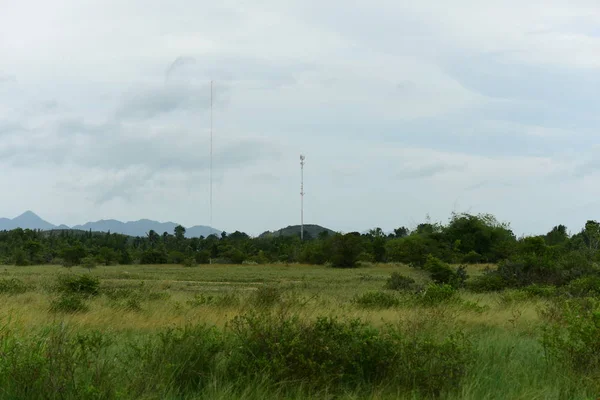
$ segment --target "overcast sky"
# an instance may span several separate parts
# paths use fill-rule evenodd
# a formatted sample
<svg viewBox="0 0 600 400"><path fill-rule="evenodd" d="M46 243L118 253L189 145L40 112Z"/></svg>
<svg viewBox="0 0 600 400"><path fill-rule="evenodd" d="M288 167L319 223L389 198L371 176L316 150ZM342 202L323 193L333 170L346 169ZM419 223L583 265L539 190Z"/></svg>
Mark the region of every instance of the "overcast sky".
<svg viewBox="0 0 600 400"><path fill-rule="evenodd" d="M13 217L29 209L51 222L71 225L99 219L133 220L147 218L192 225L209 223L209 182L210 80L214 80L214 227L227 231L240 230L255 234L300 222L299 154L305 154L305 223L316 223L341 231L414 226L429 215L433 221L447 221L451 212L492 213L520 234L543 233L561 222L577 232L588 219L600 219L600 5L597 0L515 0L315 1L85 0L0 0L0 217Z"/></svg>

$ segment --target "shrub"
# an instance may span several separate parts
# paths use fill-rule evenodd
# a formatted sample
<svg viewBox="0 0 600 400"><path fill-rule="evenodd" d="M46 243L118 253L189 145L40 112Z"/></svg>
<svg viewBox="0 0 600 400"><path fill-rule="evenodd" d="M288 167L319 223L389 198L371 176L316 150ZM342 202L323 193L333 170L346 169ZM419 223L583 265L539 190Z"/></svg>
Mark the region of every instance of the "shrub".
<svg viewBox="0 0 600 400"><path fill-rule="evenodd" d="M552 312L556 317L545 328L541 341L550 360L555 362L562 367L566 366L580 373L596 374L600 373L600 301L589 298L575 301L569 300L555 303Z"/></svg>
<svg viewBox="0 0 600 400"><path fill-rule="evenodd" d="M118 376L116 359L106 355L112 341L103 334L96 332L75 334L61 326L53 326L39 333L30 332L22 337L5 329L0 336L0 346L2 353L0 360L0 386L2 399L82 399L86 400L107 399L115 399L123 396L117 396L118 389L115 384Z"/></svg>
<svg viewBox="0 0 600 400"><path fill-rule="evenodd" d="M344 235L338 234L333 237L331 241L331 247L332 251L331 258L331 263L334 268L356 268L359 257L362 252L362 245L360 237L354 234L350 233Z"/></svg>
<svg viewBox="0 0 600 400"><path fill-rule="evenodd" d="M454 287L450 285L446 284L430 284L419 294L418 302L423 305L429 306L433 306L438 305L444 303L451 303L457 301L457 293Z"/></svg>
<svg viewBox="0 0 600 400"><path fill-rule="evenodd" d="M146 251L142 254L140 261L141 264L167 264L168 260L166 253L164 251L160 251L155 249L150 250Z"/></svg>
<svg viewBox="0 0 600 400"><path fill-rule="evenodd" d="M588 297L586 296L594 297L600 295L600 277L594 276L589 276L587 277L580 278L571 282L563 289L565 293L571 296L580 297Z"/></svg>
<svg viewBox="0 0 600 400"><path fill-rule="evenodd" d="M191 257L186 257L182 264L182 265L186 267L193 267L197 266L197 263L195 259Z"/></svg>
<svg viewBox="0 0 600 400"><path fill-rule="evenodd" d="M386 282L385 288L391 290L398 290L398 291L411 289L415 282L414 278L407 277L397 272L393 272Z"/></svg>
<svg viewBox="0 0 600 400"><path fill-rule="evenodd" d="M556 296L558 289L554 286L546 286L538 285L534 284L524 288L524 292L530 296L535 297L550 298Z"/></svg>
<svg viewBox="0 0 600 400"><path fill-rule="evenodd" d="M24 250L20 249L19 249L15 251L14 257L14 261L16 266L27 266L30 264L26 254Z"/></svg>
<svg viewBox="0 0 600 400"><path fill-rule="evenodd" d="M265 308L274 306L282 300L282 292L281 288L274 286L259 286L253 295L251 301L254 306L261 308Z"/></svg>
<svg viewBox="0 0 600 400"><path fill-rule="evenodd" d="M177 251L171 251L168 256L168 262L171 264L183 264L186 259L186 255L181 252Z"/></svg>
<svg viewBox="0 0 600 400"><path fill-rule="evenodd" d="M382 309L394 307L398 306L400 302L398 298L392 294L386 292L378 291L374 291L372 292L368 292L361 295L356 295L352 301L359 306L365 308Z"/></svg>
<svg viewBox="0 0 600 400"><path fill-rule="evenodd" d="M0 294L7 294L11 295L24 293L28 290L28 286L20 280L15 278L9 279L0 279Z"/></svg>
<svg viewBox="0 0 600 400"><path fill-rule="evenodd" d="M489 271L483 275L474 278L466 283L467 288L472 291L480 293L487 292L501 291L508 287L508 284L500 274L495 271Z"/></svg>
<svg viewBox="0 0 600 400"><path fill-rule="evenodd" d="M210 253L208 250L205 250L195 253L194 257L197 264L208 264L210 261Z"/></svg>
<svg viewBox="0 0 600 400"><path fill-rule="evenodd" d="M433 281L438 284L448 284L457 287L463 286L467 277L465 268L461 266L456 272L447 264L435 257L429 255L425 264L424 268L430 275Z"/></svg>
<svg viewBox="0 0 600 400"><path fill-rule="evenodd" d="M220 332L215 329L204 326L188 326L182 328L170 329L160 334L158 341L153 341L132 347L132 357L140 361L142 367L133 374L133 389L137 396L131 396L137 398L146 393L167 393L174 390L178 394L197 393L210 383L211 375L216 369L217 356L223 352L225 343Z"/></svg>
<svg viewBox="0 0 600 400"><path fill-rule="evenodd" d="M90 270L97 267L97 259L91 256L89 256L84 258L81 261L81 266Z"/></svg>
<svg viewBox="0 0 600 400"><path fill-rule="evenodd" d="M60 275L57 282L56 289L59 292L67 294L76 294L88 296L95 296L99 294L99 289L100 283L99 279L88 274L79 276L75 275Z"/></svg>
<svg viewBox="0 0 600 400"><path fill-rule="evenodd" d="M187 304L194 307L200 306L207 305L218 307L229 307L238 305L240 301L238 296L233 293L228 293L223 295L212 295L196 294L192 300L188 300Z"/></svg>
<svg viewBox="0 0 600 400"><path fill-rule="evenodd" d="M469 264L476 264L481 262L482 261L482 257L480 254L473 250L471 250L471 251L463 256L462 259L463 262Z"/></svg>
<svg viewBox="0 0 600 400"><path fill-rule="evenodd" d="M82 296L77 294L71 293L63 293L58 297L52 300L50 306L50 311L55 312L71 313L84 312L89 309Z"/></svg>
<svg viewBox="0 0 600 400"><path fill-rule="evenodd" d="M319 318L315 321L303 322L296 317L288 318L266 315L236 317L229 326L236 339L235 346L237 350L230 356L229 372L233 377L248 376L253 380L258 372L275 383L297 382L308 387L332 390L336 388L357 388L386 382L399 391L418 391L432 397L458 387L470 363L470 345L463 335L452 335L439 340L422 331L410 336L390 326L377 329L358 320L343 322L329 318Z"/></svg>

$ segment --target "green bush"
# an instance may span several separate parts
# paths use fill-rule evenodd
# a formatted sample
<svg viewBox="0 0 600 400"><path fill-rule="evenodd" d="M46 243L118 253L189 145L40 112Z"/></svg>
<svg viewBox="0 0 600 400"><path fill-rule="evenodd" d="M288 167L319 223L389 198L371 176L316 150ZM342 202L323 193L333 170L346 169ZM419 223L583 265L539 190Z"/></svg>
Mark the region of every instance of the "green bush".
<svg viewBox="0 0 600 400"><path fill-rule="evenodd" d="M186 255L181 252L177 251L170 251L168 255L168 263L173 264L183 264L186 259Z"/></svg>
<svg viewBox="0 0 600 400"><path fill-rule="evenodd" d="M39 332L30 332L23 337L4 329L0 335L0 346L2 353L0 360L0 398L7 399L77 399L90 400L123 398L118 393L118 364L115 357L107 356L112 341L105 335L97 332L75 334L62 327L54 326Z"/></svg>
<svg viewBox="0 0 600 400"><path fill-rule="evenodd" d="M522 290L530 296L535 297L550 298L556 296L558 289L554 286L545 286L533 284L524 288Z"/></svg>
<svg viewBox="0 0 600 400"><path fill-rule="evenodd" d="M435 257L429 255L423 268L429 273L432 280L438 284L448 284L457 287L462 287L467 279L466 270L462 265L458 270L454 270L447 264Z"/></svg>
<svg viewBox="0 0 600 400"><path fill-rule="evenodd" d="M472 249L469 253L465 254L462 258L462 262L469 264L476 264L481 262L482 261L482 257L480 254L473 250Z"/></svg>
<svg viewBox="0 0 600 400"><path fill-rule="evenodd" d="M596 299L589 298L583 299L560 301L552 306L551 313L555 316L546 326L541 341L550 360L555 362L562 368L567 367L580 373L596 375L600 374L600 302Z"/></svg>
<svg viewBox="0 0 600 400"><path fill-rule="evenodd" d="M495 271L489 271L483 275L476 277L471 280L466 282L466 288L472 291L479 293L501 291L508 287L508 284L500 274Z"/></svg>
<svg viewBox="0 0 600 400"><path fill-rule="evenodd" d="M197 264L209 264L210 260L210 252L207 250L197 252L194 256L195 260Z"/></svg>
<svg viewBox="0 0 600 400"><path fill-rule="evenodd" d="M193 267L197 266L197 263L195 259L196 258L188 257L183 261L182 265L186 267Z"/></svg>
<svg viewBox="0 0 600 400"><path fill-rule="evenodd" d="M67 294L77 294L87 296L97 296L100 292L100 283L99 279L88 274L84 275L59 275L56 286L56 291Z"/></svg>
<svg viewBox="0 0 600 400"><path fill-rule="evenodd" d="M141 264L168 264L168 259L167 254L163 251L153 249L145 251L141 256L140 261Z"/></svg>
<svg viewBox="0 0 600 400"><path fill-rule="evenodd" d="M20 249L19 249L15 251L14 256L14 261L16 266L28 266L30 263L24 250Z"/></svg>
<svg viewBox="0 0 600 400"><path fill-rule="evenodd" d="M15 278L9 279L0 279L0 294L7 294L11 295L25 293L29 288L25 283L20 280Z"/></svg>
<svg viewBox="0 0 600 400"><path fill-rule="evenodd" d="M239 305L240 301L239 297L233 293L227 293L222 295L214 295L196 294L192 300L188 300L187 304L193 307L201 306L206 305L218 307L230 307Z"/></svg>
<svg viewBox="0 0 600 400"><path fill-rule="evenodd" d="M140 368L132 373L134 398L140 397L146 393L168 393L173 391L181 395L199 392L209 384L216 371L217 356L224 352L225 342L221 333L214 328L203 326L188 326L181 328L169 329L159 335L158 341L154 341L132 346L132 359L139 360Z"/></svg>
<svg viewBox="0 0 600 400"><path fill-rule="evenodd" d="M394 307L398 306L400 304L400 300L392 294L386 292L380 291L372 291L360 295L356 295L353 299L352 302L358 305L359 307L377 309L382 309Z"/></svg>
<svg viewBox="0 0 600 400"><path fill-rule="evenodd" d="M429 396L435 396L458 387L467 370L471 360L470 346L465 337L459 334L436 339L424 332L412 335L405 335L396 328L388 327L376 329L358 320L343 322L328 318L319 318L315 321L305 322L295 318L283 318L267 315L236 317L230 327L236 338L235 350L230 357L229 372L233 377L248 376L253 380L258 373L276 383L294 382L309 387L325 389L367 387L385 382L396 390L407 392L417 391Z"/></svg>
<svg viewBox="0 0 600 400"><path fill-rule="evenodd" d="M393 272L386 282L385 288L391 290L395 290L399 291L411 289L415 283L415 280L412 278L404 276L397 272Z"/></svg>
<svg viewBox="0 0 600 400"><path fill-rule="evenodd" d="M570 296L581 297L593 297L600 296L600 277L596 276L589 276L581 278L572 281L562 290Z"/></svg>
<svg viewBox="0 0 600 400"><path fill-rule="evenodd" d="M349 233L344 235L340 234L335 235L331 240L331 265L335 268L355 268L359 260L359 257L362 252L362 243L360 238L361 237L351 233Z"/></svg>
<svg viewBox="0 0 600 400"><path fill-rule="evenodd" d="M97 267L98 261L95 257L89 256L88 257L84 257L81 261L81 266L90 270Z"/></svg>
<svg viewBox="0 0 600 400"><path fill-rule="evenodd" d="M420 304L428 306L434 306L439 305L443 303L452 303L458 301L457 293L456 289L452 286L447 284L430 284L419 294L418 301Z"/></svg>
<svg viewBox="0 0 600 400"><path fill-rule="evenodd" d="M71 313L86 312L89 308L85 302L84 298L81 295L72 293L64 293L59 296L51 300L50 311L54 312Z"/></svg>
<svg viewBox="0 0 600 400"><path fill-rule="evenodd" d="M281 302L283 296L283 292L281 288L274 286L260 285L254 293L251 299L251 303L256 307L261 308L266 308L271 307Z"/></svg>

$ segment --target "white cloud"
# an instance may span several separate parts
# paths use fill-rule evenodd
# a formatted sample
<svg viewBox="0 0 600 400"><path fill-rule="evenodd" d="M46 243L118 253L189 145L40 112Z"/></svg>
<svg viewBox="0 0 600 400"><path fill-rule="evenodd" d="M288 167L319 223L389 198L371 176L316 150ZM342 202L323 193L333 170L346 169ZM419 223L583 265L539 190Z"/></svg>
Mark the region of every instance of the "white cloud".
<svg viewBox="0 0 600 400"><path fill-rule="evenodd" d="M346 2L287 1L266 0L245 4L239 2L108 0L43 2L39 0L24 0L0 5L0 169L0 187L12 188L11 196L0 197L0 207L10 216L31 208L56 223L79 223L102 218L175 220L187 225L207 223L208 191L209 80L214 80L215 216L216 228L257 233L296 222L298 214L299 187L298 153L306 153L306 220L347 231L380 226L389 229L421 220L428 213L442 220L456 207L498 214L522 232L535 232L563 222L575 230L585 215L563 211L575 208L595 219L590 200L599 194L589 180L596 172L593 149L600 126L597 70L600 65L600 6L592 0L477 1L473 0L392 2L385 0Z"/></svg>

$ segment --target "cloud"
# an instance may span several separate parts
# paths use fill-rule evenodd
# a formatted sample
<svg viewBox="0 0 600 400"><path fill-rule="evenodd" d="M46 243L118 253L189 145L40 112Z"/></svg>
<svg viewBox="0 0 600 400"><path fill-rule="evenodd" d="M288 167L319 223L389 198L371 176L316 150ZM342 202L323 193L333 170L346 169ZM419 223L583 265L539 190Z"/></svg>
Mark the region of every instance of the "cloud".
<svg viewBox="0 0 600 400"><path fill-rule="evenodd" d="M439 163L417 167L412 167L412 168L403 170L395 175L395 178L400 180L421 179L434 177L443 174L451 172L458 172L462 171L467 167L464 165L454 165Z"/></svg>
<svg viewBox="0 0 600 400"><path fill-rule="evenodd" d="M240 229L258 233L296 221L299 185L298 154L306 154L306 219L345 232L375 225L386 229L418 221L428 213L443 221L457 202L476 211L497 213L500 219L514 221L517 231L546 231L549 215L576 227L586 216L560 212L577 203L571 193L597 199L600 191L588 181L596 173L597 133L600 128L597 68L600 64L598 5L591 0L499 1L456 0L449 9L436 0L392 2L384 0L332 1L264 1L247 4L182 0L177 7L161 7L157 0L87 2L82 7L73 0L60 0L56 3L38 3L35 16L25 2L0 13L0 50L3 70L18 73L18 78L0 72L0 187L15 188L1 205L10 214L19 214L24 206L65 223L104 218L175 220L190 225L206 222L208 203L209 126L210 80L214 81L215 225L228 231Z"/></svg>
<svg viewBox="0 0 600 400"><path fill-rule="evenodd" d="M148 119L176 111L186 111L207 109L210 105L210 84L190 86L186 85L170 84L168 83L164 85L151 87L146 87L130 91L127 95L123 103L119 107L116 113L116 118L121 120L136 119ZM213 95L216 101L221 98L222 90Z"/></svg>
<svg viewBox="0 0 600 400"><path fill-rule="evenodd" d="M12 75L4 74L1 72L0 73L0 85L2 84L13 83L17 83L17 79L16 76Z"/></svg>
<svg viewBox="0 0 600 400"><path fill-rule="evenodd" d="M168 68L165 74L165 81L168 81L171 76L177 69L182 67L186 65L194 64L196 63L196 59L194 57L178 56Z"/></svg>

